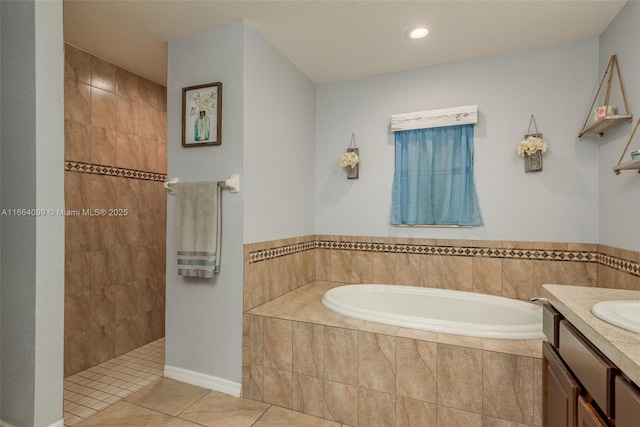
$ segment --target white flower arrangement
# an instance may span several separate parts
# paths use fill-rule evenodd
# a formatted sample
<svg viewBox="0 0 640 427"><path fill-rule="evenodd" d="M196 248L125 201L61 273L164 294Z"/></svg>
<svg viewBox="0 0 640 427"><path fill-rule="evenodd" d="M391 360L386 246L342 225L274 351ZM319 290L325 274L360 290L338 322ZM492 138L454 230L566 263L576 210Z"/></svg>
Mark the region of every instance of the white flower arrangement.
<svg viewBox="0 0 640 427"><path fill-rule="evenodd" d="M207 111L213 109L216 101L215 97L215 93L213 91L206 93L202 96L198 90L195 94L191 96L191 100L196 104L197 110L193 106L190 112L190 115L193 116L199 111Z"/></svg>
<svg viewBox="0 0 640 427"><path fill-rule="evenodd" d="M523 140L519 143L517 151L520 156L524 158L525 154L532 155L540 151L542 154L546 152L548 145L542 138L535 136L529 136Z"/></svg>
<svg viewBox="0 0 640 427"><path fill-rule="evenodd" d="M348 151L343 154L340 158L339 162L342 167L350 167L352 168L356 166L359 162L359 155L352 151Z"/></svg>

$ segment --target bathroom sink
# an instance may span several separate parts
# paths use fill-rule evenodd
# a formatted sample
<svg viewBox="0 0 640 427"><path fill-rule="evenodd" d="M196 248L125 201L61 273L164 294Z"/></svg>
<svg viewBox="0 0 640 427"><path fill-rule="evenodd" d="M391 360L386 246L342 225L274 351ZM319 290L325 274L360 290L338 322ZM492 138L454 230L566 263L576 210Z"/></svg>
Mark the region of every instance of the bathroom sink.
<svg viewBox="0 0 640 427"><path fill-rule="evenodd" d="M612 300L610 301L603 301L592 306L592 313L597 317L611 324L640 334L640 300Z"/></svg>

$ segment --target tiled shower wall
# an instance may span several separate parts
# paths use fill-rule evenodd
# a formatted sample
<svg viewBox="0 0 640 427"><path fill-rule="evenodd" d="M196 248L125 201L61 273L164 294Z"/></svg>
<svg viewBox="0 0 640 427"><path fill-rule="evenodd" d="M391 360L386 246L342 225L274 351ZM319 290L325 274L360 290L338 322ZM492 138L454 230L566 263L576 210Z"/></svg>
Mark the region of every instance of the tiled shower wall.
<svg viewBox="0 0 640 427"><path fill-rule="evenodd" d="M314 280L323 280L348 283L383 283L453 289L503 296L525 300L541 293L541 285L548 283L640 290L640 253L596 244L555 243L537 242L444 240L344 236L311 235L295 238L249 244L245 246L244 309L246 311Z"/></svg>
<svg viewBox="0 0 640 427"><path fill-rule="evenodd" d="M69 45L65 45L65 313L64 341L65 377L78 372L164 336L166 196L162 183L166 178L166 88L136 75Z"/></svg>

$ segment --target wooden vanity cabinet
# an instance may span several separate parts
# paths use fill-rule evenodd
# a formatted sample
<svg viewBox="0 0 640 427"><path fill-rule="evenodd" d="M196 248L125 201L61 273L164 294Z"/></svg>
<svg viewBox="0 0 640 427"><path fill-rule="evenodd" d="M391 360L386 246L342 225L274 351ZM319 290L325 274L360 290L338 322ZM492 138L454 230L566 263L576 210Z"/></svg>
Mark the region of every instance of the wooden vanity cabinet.
<svg viewBox="0 0 640 427"><path fill-rule="evenodd" d="M593 406L584 400L582 396L578 396L577 403L578 408L577 421L577 425L581 427L608 427L608 425L604 419L600 416Z"/></svg>
<svg viewBox="0 0 640 427"><path fill-rule="evenodd" d="M617 376L615 382L616 412L615 427L638 427L640 424L640 392L632 383L622 376Z"/></svg>
<svg viewBox="0 0 640 427"><path fill-rule="evenodd" d="M555 309L549 304L544 305L543 330L548 339L543 345L543 427L640 427L640 390L605 356Z"/></svg>
<svg viewBox="0 0 640 427"><path fill-rule="evenodd" d="M580 387L553 348L548 342L543 342L543 409L546 427L571 427L576 426L577 418L577 402L581 391Z"/></svg>

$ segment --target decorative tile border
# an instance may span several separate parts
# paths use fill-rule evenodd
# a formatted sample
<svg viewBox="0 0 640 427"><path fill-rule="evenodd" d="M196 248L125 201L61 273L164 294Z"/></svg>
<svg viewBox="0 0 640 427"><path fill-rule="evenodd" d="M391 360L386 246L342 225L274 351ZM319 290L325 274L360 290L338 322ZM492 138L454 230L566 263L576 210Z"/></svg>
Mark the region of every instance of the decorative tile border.
<svg viewBox="0 0 640 427"><path fill-rule="evenodd" d="M618 258L608 255L602 254L598 254L598 263L607 266L616 270L622 271L631 274L635 276L640 277L640 263L622 259Z"/></svg>
<svg viewBox="0 0 640 427"><path fill-rule="evenodd" d="M312 249L319 249L416 254L448 256L478 257L491 258L581 262L598 263L629 274L640 277L640 263L633 261L618 258L592 251L575 251L528 249L455 246L420 245L367 242L350 242L323 240L315 240L301 243L254 251L249 253L249 263L256 263Z"/></svg>
<svg viewBox="0 0 640 427"><path fill-rule="evenodd" d="M167 175L165 174L123 168L78 162L69 161L65 161L65 171L104 175L128 178L163 182L167 180Z"/></svg>
<svg viewBox="0 0 640 427"><path fill-rule="evenodd" d="M262 250L253 251L249 253L249 263L254 263L268 260L313 249L317 247L317 241L308 241L306 242L283 246Z"/></svg>

